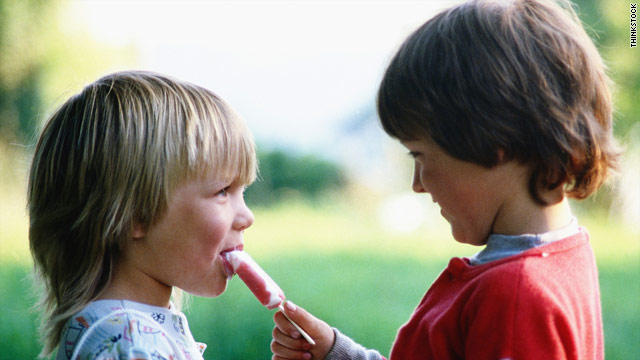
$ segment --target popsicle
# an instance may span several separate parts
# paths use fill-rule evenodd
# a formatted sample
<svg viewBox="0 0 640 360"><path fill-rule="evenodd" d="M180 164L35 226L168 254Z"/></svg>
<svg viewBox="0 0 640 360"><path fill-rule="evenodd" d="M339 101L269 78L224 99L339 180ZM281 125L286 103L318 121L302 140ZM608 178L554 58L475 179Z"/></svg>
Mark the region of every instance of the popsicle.
<svg viewBox="0 0 640 360"><path fill-rule="evenodd" d="M281 289L263 269L253 260L249 254L243 251L235 250L221 254L225 260L224 264L228 275L236 273L252 292L260 302L264 306L271 310L278 307L285 299L284 293Z"/></svg>
<svg viewBox="0 0 640 360"><path fill-rule="evenodd" d="M284 311L283 304L285 297L284 292L273 280L252 258L249 254L241 250L233 250L221 254L226 272L229 278L236 273L259 301L263 305L269 309L279 308L286 317L310 344L315 345L314 340L292 320L288 318Z"/></svg>

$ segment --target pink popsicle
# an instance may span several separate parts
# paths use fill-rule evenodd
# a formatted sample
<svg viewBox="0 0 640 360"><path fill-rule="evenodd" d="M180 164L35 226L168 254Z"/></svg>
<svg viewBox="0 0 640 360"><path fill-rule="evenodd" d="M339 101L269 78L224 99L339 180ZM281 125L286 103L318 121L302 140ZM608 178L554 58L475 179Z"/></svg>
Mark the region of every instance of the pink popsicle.
<svg viewBox="0 0 640 360"><path fill-rule="evenodd" d="M278 307L285 299L284 293L281 289L272 279L251 257L248 253L238 250L222 253L226 270L228 274L232 275L236 272L240 278L252 292L262 305L271 310Z"/></svg>
<svg viewBox="0 0 640 360"><path fill-rule="evenodd" d="M272 279L248 254L241 250L234 250L220 254L228 277L232 277L236 273L252 292L260 302L264 306L271 310L275 308L279 308L283 314L308 342L312 345L316 344L314 340L298 325L286 315L282 304L285 299L284 293L281 289Z"/></svg>

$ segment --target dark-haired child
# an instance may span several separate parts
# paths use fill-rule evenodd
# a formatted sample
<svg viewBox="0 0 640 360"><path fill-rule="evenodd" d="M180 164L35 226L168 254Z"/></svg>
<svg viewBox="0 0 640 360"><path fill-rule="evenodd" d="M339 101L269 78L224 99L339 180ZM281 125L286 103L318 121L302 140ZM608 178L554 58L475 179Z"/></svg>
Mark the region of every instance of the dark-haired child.
<svg viewBox="0 0 640 360"><path fill-rule="evenodd" d="M388 66L378 93L378 110L383 129L407 148L415 163L413 191L428 194L439 205L456 241L485 247L472 258L453 258L428 290L407 323L400 328L389 357L393 359L603 359L604 353L598 274L587 231L580 227L570 208L567 198L583 199L597 190L617 161L618 149L612 135L612 114L609 83L601 57L569 4L542 0L491 1L481 0L466 2L442 12L425 23L406 40ZM364 348L299 307L289 303L284 311L316 340L317 346L309 346L278 312L275 316L272 347L275 359L382 359L378 352Z"/></svg>

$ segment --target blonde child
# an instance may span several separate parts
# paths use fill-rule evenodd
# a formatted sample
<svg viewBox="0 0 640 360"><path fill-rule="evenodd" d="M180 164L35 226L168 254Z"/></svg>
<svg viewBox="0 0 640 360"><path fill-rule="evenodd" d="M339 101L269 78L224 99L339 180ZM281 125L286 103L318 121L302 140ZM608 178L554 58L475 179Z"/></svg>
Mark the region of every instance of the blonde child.
<svg viewBox="0 0 640 360"><path fill-rule="evenodd" d="M472 258L453 258L428 290L406 324L398 332L390 354L390 359L602 359L604 351L597 267L587 233L572 214L567 198L583 199L598 189L619 154L612 136L612 114L609 85L600 56L569 4L542 0L476 0L450 8L430 19L404 42L387 69L378 92L377 105L383 129L407 148L415 164L413 191L428 194L439 205L456 241L485 247ZM364 348L299 307L288 302L285 312L315 339L317 346L309 346L278 312L275 316L272 349L275 359L382 359L378 352Z"/></svg>
<svg viewBox="0 0 640 360"><path fill-rule="evenodd" d="M227 278L218 254L243 246L243 231L253 223L253 215L243 201L243 189L255 179L256 164L253 138L246 126L227 104L212 92L195 85L150 72L131 71L108 75L87 86L62 105L47 121L37 144L29 179L30 244L36 270L44 284L42 307L45 313L42 329L45 345L41 355L48 356L57 350L57 359L201 359L204 345L195 342L177 301L172 301L172 294L179 289L197 295L215 297L226 291Z"/></svg>

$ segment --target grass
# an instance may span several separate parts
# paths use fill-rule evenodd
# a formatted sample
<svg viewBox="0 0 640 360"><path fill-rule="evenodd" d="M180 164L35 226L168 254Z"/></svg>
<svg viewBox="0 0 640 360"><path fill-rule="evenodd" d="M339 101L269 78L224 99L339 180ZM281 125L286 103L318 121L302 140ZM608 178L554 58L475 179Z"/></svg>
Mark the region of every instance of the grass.
<svg viewBox="0 0 640 360"><path fill-rule="evenodd" d="M396 331L422 296L423 288L429 281L428 277L437 273L439 269L435 266L422 267L415 260L370 258L366 255L342 255L298 256L263 262L265 269L274 277L290 299L347 334L353 336L365 346L376 348L384 353L388 353ZM273 326L272 313L261 306L239 280L233 280L226 294L215 300L195 299L190 314L213 314L212 318L190 316L193 334L209 344L208 354L211 358L240 359L252 358L259 359L269 359L269 345ZM416 279L423 279L424 284L418 286L409 282ZM212 325L219 332L211 334Z"/></svg>
<svg viewBox="0 0 640 360"><path fill-rule="evenodd" d="M285 291L288 298L364 345L388 354L397 330L408 318L430 284L452 256L469 256L479 249L456 243L450 238L448 225L433 211L427 215L429 222L409 233L399 233L387 230L381 224L376 208L378 199L360 198L353 203L338 199L328 199L324 204L312 204L299 201L290 201L270 209L254 209L256 222L245 234L246 248ZM27 241L28 224L25 205L26 153L5 148L7 144L0 142L0 264L0 359L35 359L40 350L37 334L37 313L31 310L36 300L30 280L31 264ZM631 359L640 354L640 307L637 302L640 297L640 233L605 214L575 207L580 223L589 229L599 266L607 359ZM241 282L235 279L230 282L227 292L216 299L194 298L187 314L195 338L210 345L204 355L210 359L269 359L273 313L263 308Z"/></svg>
<svg viewBox="0 0 640 360"><path fill-rule="evenodd" d="M450 256L468 256L478 249L455 243L443 229L442 224L419 229L409 234L390 234L378 225L375 213L369 208L358 210L341 202L320 206L294 202L276 208L255 210L256 223L245 235L246 247L280 285L290 299L368 347L379 349L384 355L388 353L397 330L407 319L429 285L446 265ZM612 220L584 214L580 222L591 230L592 242L599 262L607 359L628 359L640 353L640 346L637 341L640 330L640 310L637 303L640 293L638 284L640 247L636 234ZM187 314L196 340L208 343L207 358L236 359L269 359L273 313L261 306L239 280L233 279L224 295L216 299L194 298ZM37 355L39 347L36 337L36 314L29 311L36 298L31 291L29 276L31 266L26 246L26 230L11 231L15 238L3 238L0 256L0 306L4 309L0 326L0 352L2 358L30 359Z"/></svg>

